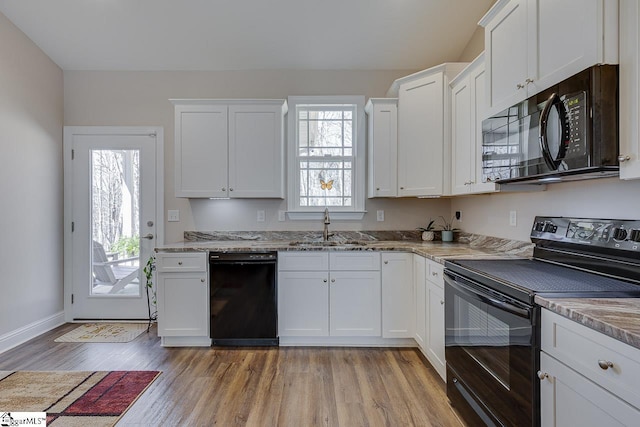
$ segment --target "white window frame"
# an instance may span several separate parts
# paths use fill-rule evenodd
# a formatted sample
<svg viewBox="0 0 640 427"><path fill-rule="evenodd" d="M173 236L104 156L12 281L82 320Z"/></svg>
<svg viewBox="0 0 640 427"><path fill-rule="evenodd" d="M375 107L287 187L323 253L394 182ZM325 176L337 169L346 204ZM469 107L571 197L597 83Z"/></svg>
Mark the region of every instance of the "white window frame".
<svg viewBox="0 0 640 427"><path fill-rule="evenodd" d="M297 134L298 128L298 120L297 105L332 105L347 104L356 106L353 131L353 153L354 161L352 165L352 179L354 183L352 197L353 203L351 207L333 206L328 206L332 219L343 220L361 220L365 213L365 167L366 163L365 142L365 127L364 96L289 96L288 101L289 108L288 121L288 147L287 152L288 184L287 213L289 218L293 220L303 220L322 219L325 207L300 207L300 177Z"/></svg>

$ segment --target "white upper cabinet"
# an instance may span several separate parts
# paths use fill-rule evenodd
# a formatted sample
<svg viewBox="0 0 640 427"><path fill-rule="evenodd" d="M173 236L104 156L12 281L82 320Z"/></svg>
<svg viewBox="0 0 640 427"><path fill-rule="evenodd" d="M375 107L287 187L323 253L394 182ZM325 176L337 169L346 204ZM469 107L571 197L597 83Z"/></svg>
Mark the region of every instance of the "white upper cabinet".
<svg viewBox="0 0 640 427"><path fill-rule="evenodd" d="M365 108L368 118L368 197L397 197L397 106L398 102L397 98L370 98Z"/></svg>
<svg viewBox="0 0 640 427"><path fill-rule="evenodd" d="M226 197L227 193L228 155L228 139L227 134L228 122L226 105L175 105L175 188L176 197Z"/></svg>
<svg viewBox="0 0 640 427"><path fill-rule="evenodd" d="M437 66L396 80L389 92L398 94L398 196L438 196L450 194L450 101L449 80L468 64L454 63Z"/></svg>
<svg viewBox="0 0 640 427"><path fill-rule="evenodd" d="M620 105L620 150L620 178L625 179L640 179L640 107L638 94L640 85L640 33L639 29L640 23L640 8L638 0L620 0Z"/></svg>
<svg viewBox="0 0 640 427"><path fill-rule="evenodd" d="M256 198L284 198L284 116L288 110L285 100L172 100L175 106L175 173L176 197L208 198L215 197Z"/></svg>
<svg viewBox="0 0 640 427"><path fill-rule="evenodd" d="M614 64L618 62L618 0L499 0L481 20L479 24L485 28L485 40L487 83L487 118L593 65L601 63Z"/></svg>
<svg viewBox="0 0 640 427"><path fill-rule="evenodd" d="M498 187L495 183L482 183L482 123L485 106L485 77L484 54L481 54L451 82L452 104L452 120L451 124L452 132L452 176L451 193L455 195L489 192L497 191Z"/></svg>

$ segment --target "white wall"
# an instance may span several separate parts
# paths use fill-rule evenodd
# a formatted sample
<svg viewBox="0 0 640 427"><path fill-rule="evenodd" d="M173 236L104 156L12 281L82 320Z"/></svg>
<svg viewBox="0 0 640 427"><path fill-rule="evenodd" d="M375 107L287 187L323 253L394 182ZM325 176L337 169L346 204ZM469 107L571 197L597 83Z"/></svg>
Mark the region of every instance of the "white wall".
<svg viewBox="0 0 640 427"><path fill-rule="evenodd" d="M367 97L382 97L396 78L410 74L416 70L358 71L318 71L265 70L257 71L185 72L106 72L64 71L64 125L161 125L165 131L165 209L179 209L181 222L166 223L166 242L182 241L184 230L314 230L322 228L321 222L277 222L277 210L286 210L284 200L196 200L178 199L174 197L174 124L173 107L168 98L285 98L291 95L363 95ZM369 211L362 222L344 221L332 221L331 229L340 230L387 229L411 229L425 224L428 218L449 213L450 204L449 200L368 200L365 208ZM265 209L267 220L264 224L255 222L257 209ZM376 212L379 208L385 210L385 222L376 222Z"/></svg>
<svg viewBox="0 0 640 427"><path fill-rule="evenodd" d="M463 222L458 225L465 231L524 241L528 241L533 219L537 215L624 219L640 219L640 180L632 181L622 181L616 178L600 179L547 185L547 190L540 192L501 194L470 196L452 199L451 210L461 210ZM509 227L509 212L513 210L517 211L517 227Z"/></svg>
<svg viewBox="0 0 640 427"><path fill-rule="evenodd" d="M2 202L0 209L0 352L8 334L58 314L63 310L63 227L62 144L63 101L63 72L34 44L2 14L0 14L0 195Z"/></svg>

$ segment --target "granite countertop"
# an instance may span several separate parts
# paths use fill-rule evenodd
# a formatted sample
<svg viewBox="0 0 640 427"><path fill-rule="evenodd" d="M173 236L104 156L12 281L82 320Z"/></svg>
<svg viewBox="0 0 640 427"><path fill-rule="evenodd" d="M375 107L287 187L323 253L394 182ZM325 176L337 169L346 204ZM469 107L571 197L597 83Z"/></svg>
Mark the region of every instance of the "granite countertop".
<svg viewBox="0 0 640 427"><path fill-rule="evenodd" d="M446 242L436 241L426 242L420 241L415 233L409 232L342 232L327 244L320 241L316 235L298 232L279 232L267 232L259 233L255 232L235 233L235 239L223 234L185 232L185 237L192 239L182 242L163 245L156 248L157 252L225 251L229 252L288 251L399 251L415 253L442 264L445 259L468 258L476 258L531 257L533 245L530 243L469 234L464 234L455 242Z"/></svg>
<svg viewBox="0 0 640 427"><path fill-rule="evenodd" d="M547 298L536 295L535 302L539 305L563 316L604 334L637 348L640 348L640 298Z"/></svg>

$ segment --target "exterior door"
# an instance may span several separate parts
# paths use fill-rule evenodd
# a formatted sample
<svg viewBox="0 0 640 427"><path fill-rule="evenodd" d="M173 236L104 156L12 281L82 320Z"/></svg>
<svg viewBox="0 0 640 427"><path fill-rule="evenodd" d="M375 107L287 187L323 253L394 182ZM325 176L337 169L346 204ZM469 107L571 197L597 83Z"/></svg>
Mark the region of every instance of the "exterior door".
<svg viewBox="0 0 640 427"><path fill-rule="evenodd" d="M162 130L157 128L67 127L65 131L65 312L67 320L136 319L148 319L146 279L143 270L157 243L162 223L161 213L163 186L157 176L162 164Z"/></svg>

